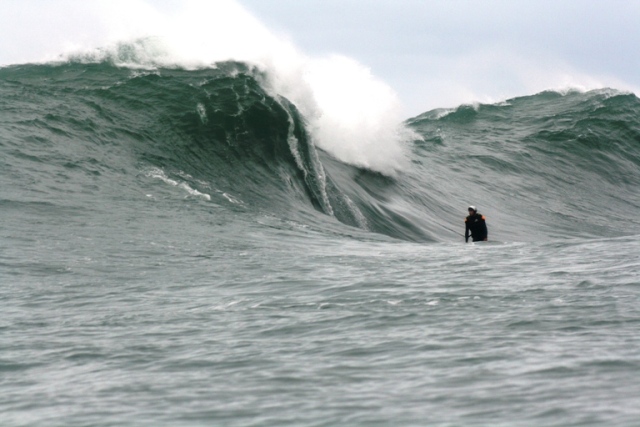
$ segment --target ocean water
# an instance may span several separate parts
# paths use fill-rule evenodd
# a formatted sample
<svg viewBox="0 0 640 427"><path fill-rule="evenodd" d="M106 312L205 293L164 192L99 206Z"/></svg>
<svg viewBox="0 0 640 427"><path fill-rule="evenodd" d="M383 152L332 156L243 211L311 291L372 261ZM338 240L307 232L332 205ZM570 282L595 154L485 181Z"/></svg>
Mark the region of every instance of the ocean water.
<svg viewBox="0 0 640 427"><path fill-rule="evenodd" d="M389 170L350 160L319 144L313 123L292 100L274 93L264 72L244 63L227 62L199 69L122 67L108 60L0 67L0 426L640 426L640 138L640 99L616 90L545 92L490 105L470 105L430 111L404 122L402 161ZM470 203L488 218L489 242L465 244L463 218Z"/></svg>

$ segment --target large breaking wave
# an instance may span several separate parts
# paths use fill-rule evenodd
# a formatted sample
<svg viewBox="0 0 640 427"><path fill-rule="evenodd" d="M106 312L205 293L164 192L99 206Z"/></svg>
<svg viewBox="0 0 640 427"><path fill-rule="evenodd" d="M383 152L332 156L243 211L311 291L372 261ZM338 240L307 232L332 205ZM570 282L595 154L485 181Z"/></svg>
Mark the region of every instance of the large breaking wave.
<svg viewBox="0 0 640 427"><path fill-rule="evenodd" d="M616 236L639 233L637 189L640 183L640 101L634 95L610 90L564 93L546 92L493 105L461 106L455 109L430 111L404 123L417 135L405 145L408 161L391 176L343 160L333 152L318 147L310 123L294 102L271 91L264 69L242 63L226 62L195 70L160 68L148 70L119 67L108 61L99 62L73 61L58 64L18 65L0 69L3 169L5 201L76 200L76 206L88 204L97 193L109 197L144 197L154 182L179 189L186 198L196 198L242 215L260 213L330 228L342 223L347 227L412 241L443 241L461 239L462 219L467 204L476 204L489 219L492 241L523 241L558 238Z"/></svg>

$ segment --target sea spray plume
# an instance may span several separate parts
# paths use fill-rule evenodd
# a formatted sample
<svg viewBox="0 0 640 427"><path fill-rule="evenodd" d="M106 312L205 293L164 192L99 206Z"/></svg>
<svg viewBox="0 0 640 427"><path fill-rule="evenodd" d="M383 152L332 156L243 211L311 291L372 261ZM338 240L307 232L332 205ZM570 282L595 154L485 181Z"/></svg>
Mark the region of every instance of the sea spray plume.
<svg viewBox="0 0 640 427"><path fill-rule="evenodd" d="M391 175L404 166L404 142L416 136L402 124L401 105L394 91L386 84L373 76L369 70L351 59L337 55L320 58L309 57L300 52L286 37L274 35L244 8L234 1L211 2L191 0L178 16L176 24L168 27L175 29L163 35L178 64L208 63L229 60L249 62L266 71L263 83L275 93L290 100L306 118L315 144L345 162Z"/></svg>
<svg viewBox="0 0 640 427"><path fill-rule="evenodd" d="M319 146L334 154L340 159L352 164L390 174L402 168L404 157L402 142L414 136L401 123L401 105L394 91L383 82L374 77L369 70L351 59L341 56L333 55L329 57L309 61L305 78L314 90L315 99L322 113L313 120L313 131Z"/></svg>
<svg viewBox="0 0 640 427"><path fill-rule="evenodd" d="M391 175L403 166L404 155L403 144L411 135L401 122L399 101L392 89L372 75L370 71L353 60L338 55L322 58L313 58L301 53L285 37L277 37L239 5L230 1L212 5L206 2L190 1L179 19L178 31L164 35L179 65L188 65L195 62L208 63L231 59L251 63L266 71L263 84L275 93L290 100L306 118L315 144L345 162ZM214 26L208 21L211 16L218 17ZM229 34L234 34L229 42Z"/></svg>
<svg viewBox="0 0 640 427"><path fill-rule="evenodd" d="M109 61L119 66L134 67L175 67L191 69L212 67L217 62L232 60L256 65L267 77L260 82L275 95L283 96L292 102L305 117L315 144L341 161L386 174L392 175L403 167L405 141L413 137L401 122L399 101L392 89L374 76L367 68L350 59L336 55L318 58L303 54L284 36L274 34L234 0L207 1L191 0L156 5L142 0L126 1L97 1L76 9L72 1L60 4L75 18L70 25L55 26L60 43L57 53L66 52L64 58L74 61ZM81 43L74 43L77 22L82 22L82 29L93 27L92 32L81 31ZM72 54L68 52L70 47L75 49ZM61 27L66 33L60 36Z"/></svg>

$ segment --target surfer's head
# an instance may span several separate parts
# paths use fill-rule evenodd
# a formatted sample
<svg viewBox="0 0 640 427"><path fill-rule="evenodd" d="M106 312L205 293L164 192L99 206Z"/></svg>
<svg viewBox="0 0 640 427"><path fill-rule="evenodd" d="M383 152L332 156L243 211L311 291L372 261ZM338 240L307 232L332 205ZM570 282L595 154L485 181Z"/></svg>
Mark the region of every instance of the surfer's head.
<svg viewBox="0 0 640 427"><path fill-rule="evenodd" d="M474 206L469 206L468 209L469 213L476 213L477 211L476 207Z"/></svg>

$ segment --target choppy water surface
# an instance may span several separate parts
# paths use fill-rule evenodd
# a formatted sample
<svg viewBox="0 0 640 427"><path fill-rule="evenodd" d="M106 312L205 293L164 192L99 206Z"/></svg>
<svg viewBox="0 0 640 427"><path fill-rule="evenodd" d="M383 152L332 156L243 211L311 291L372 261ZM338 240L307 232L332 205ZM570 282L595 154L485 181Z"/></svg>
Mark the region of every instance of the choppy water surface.
<svg viewBox="0 0 640 427"><path fill-rule="evenodd" d="M638 98L613 91L546 93L494 105L432 111L407 122L417 137L408 143L406 168L391 176L345 163L317 147L295 105L262 89L260 76L243 64L222 64L206 71L158 70L148 74L103 63L13 66L0 71L0 425L9 426L382 425L497 426L634 426L640 423L640 254L637 189L640 182ZM463 244L463 218L467 204L476 203L488 218L490 243Z"/></svg>

